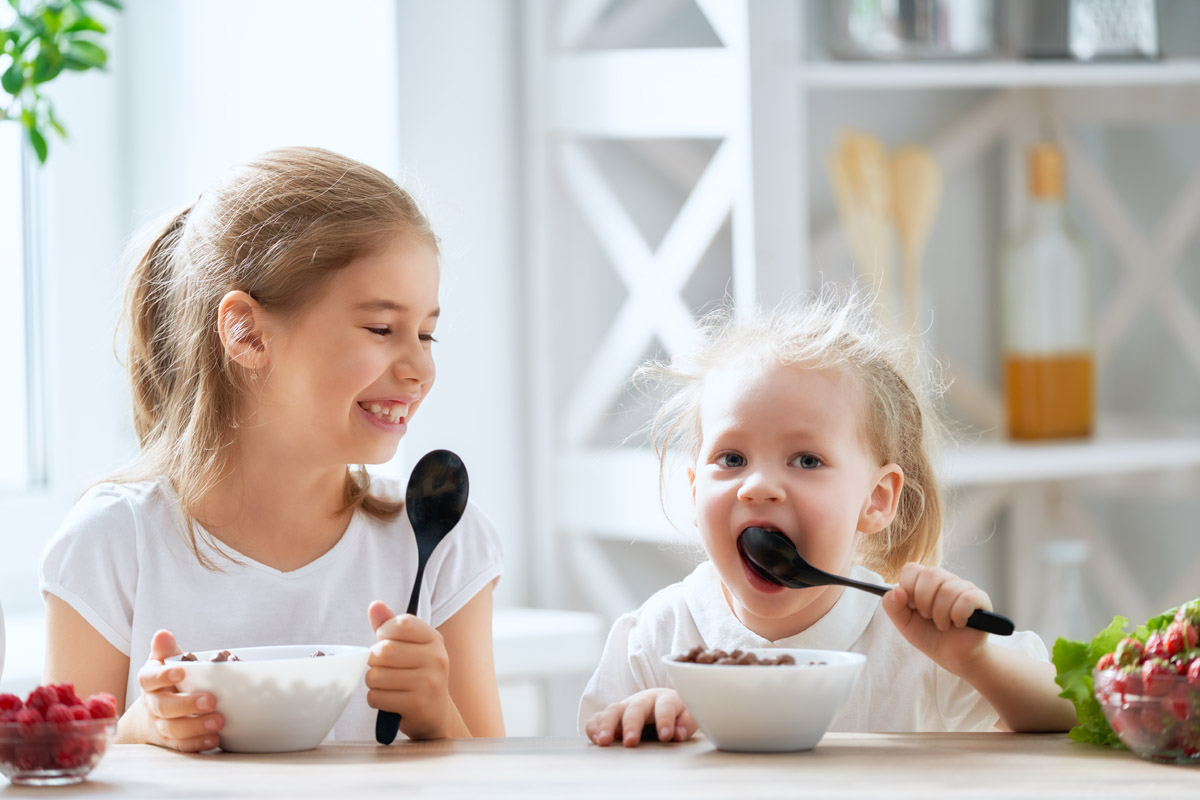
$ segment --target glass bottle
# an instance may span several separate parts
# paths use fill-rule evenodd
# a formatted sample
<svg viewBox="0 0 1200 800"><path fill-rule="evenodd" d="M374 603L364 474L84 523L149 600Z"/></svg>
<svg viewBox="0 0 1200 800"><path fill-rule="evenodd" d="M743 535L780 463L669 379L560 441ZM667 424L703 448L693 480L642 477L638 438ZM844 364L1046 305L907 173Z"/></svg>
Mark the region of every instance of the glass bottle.
<svg viewBox="0 0 1200 800"><path fill-rule="evenodd" d="M1029 202L1024 226L1009 243L1002 260L1004 393L1009 436L1014 439L1027 440L1089 436L1092 432L1094 415L1094 355L1090 265L1086 247L1068 219L1065 210L1065 161L1061 149L1050 142L1033 145L1027 153Z"/></svg>

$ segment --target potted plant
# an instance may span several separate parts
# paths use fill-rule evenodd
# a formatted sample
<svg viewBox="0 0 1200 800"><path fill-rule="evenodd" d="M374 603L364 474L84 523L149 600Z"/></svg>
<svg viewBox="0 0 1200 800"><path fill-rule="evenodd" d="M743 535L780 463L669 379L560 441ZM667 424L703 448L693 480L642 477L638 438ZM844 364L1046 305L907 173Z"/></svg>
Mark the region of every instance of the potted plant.
<svg viewBox="0 0 1200 800"><path fill-rule="evenodd" d="M46 161L48 150L47 136L51 128L65 138L66 133L48 98L42 95L42 88L65 70L81 72L106 67L108 54L102 41L107 28L91 12L97 2L117 10L123 8L118 0L7 0L15 13L7 23L0 13L0 90L0 122L9 121L19 122L24 128L29 142L41 163Z"/></svg>

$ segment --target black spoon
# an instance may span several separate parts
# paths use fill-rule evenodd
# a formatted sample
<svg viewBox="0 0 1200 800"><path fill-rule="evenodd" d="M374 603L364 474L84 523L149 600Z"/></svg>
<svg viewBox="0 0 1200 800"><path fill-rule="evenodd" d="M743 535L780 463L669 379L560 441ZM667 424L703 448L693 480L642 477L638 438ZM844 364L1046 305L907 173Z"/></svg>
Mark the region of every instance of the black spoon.
<svg viewBox="0 0 1200 800"><path fill-rule="evenodd" d="M867 591L881 596L887 593L892 587L871 584L831 574L812 566L799 554L791 540L780 532L757 527L748 527L738 539L739 551L764 579L791 588L803 588L826 585L840 585ZM1015 628L1013 622L1005 616L977 608L966 622L968 627L1000 635L1011 635Z"/></svg>
<svg viewBox="0 0 1200 800"><path fill-rule="evenodd" d="M418 548L418 566L406 614L414 615L417 610L420 589L426 564L437 545L458 523L466 508L469 490L467 470L460 457L448 450L434 450L422 457L414 467L406 491L406 511L413 528ZM378 742L385 745L394 742L402 717L397 713L380 710L377 715L375 736Z"/></svg>

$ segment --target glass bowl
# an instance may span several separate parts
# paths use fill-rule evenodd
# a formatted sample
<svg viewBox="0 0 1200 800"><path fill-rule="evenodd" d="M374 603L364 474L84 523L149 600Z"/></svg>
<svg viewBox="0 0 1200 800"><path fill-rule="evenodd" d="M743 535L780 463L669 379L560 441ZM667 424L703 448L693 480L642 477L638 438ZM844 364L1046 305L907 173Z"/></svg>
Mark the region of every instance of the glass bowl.
<svg viewBox="0 0 1200 800"><path fill-rule="evenodd" d="M13 785L46 786L68 785L82 782L100 760L114 736L117 722L115 718L27 724L12 722L0 722L0 770Z"/></svg>
<svg viewBox="0 0 1200 800"><path fill-rule="evenodd" d="M1139 670L1128 672L1117 669L1093 671L1094 693L1110 726L1123 744L1140 757L1163 763L1200 765L1200 688L1189 683L1188 676L1175 674L1157 675L1147 686Z"/></svg>

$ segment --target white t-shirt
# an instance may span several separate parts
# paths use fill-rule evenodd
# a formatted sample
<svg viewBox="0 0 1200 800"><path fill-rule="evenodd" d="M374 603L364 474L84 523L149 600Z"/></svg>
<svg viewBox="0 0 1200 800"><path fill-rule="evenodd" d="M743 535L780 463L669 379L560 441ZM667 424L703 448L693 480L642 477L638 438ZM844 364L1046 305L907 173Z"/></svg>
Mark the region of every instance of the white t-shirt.
<svg viewBox="0 0 1200 800"><path fill-rule="evenodd" d="M580 705L578 722L580 733L593 714L643 689L672 686L661 656L684 653L698 645L725 650L774 647L836 650L862 653L868 658L850 697L831 725L830 731L860 732L975 731L992 729L999 717L993 707L965 681L939 666L903 639L874 594L846 589L827 615L799 634L772 642L754 633L739 622L726 602L718 573L710 562L703 562L685 579L654 594L641 608L618 618L612 627L598 667L585 689ZM1006 637L990 636L991 642L1048 662L1046 647L1036 633L1025 631ZM855 565L850 576L860 581L881 582L879 575Z"/></svg>
<svg viewBox="0 0 1200 800"><path fill-rule="evenodd" d="M132 703L140 694L136 675L149 657L150 639L159 628L170 629L185 652L279 644L347 644L369 646L377 642L366 612L372 600L384 600L398 615L406 611L415 576L418 553L411 525L403 512L387 523L358 512L340 539L328 552L299 569L283 572L234 553L241 563L233 563L198 536L199 548L221 571L204 569L186 545L177 510L177 497L165 480L130 484L101 484L90 489L74 507L41 556L40 589L65 601L130 660L126 704ZM502 574L502 546L494 526L478 508L469 504L462 520L433 551L423 577L416 616L438 628L489 583ZM376 711L367 705L365 681L357 690L330 735L331 740L373 740ZM372 492L378 496L403 497L403 488L394 480L372 475Z"/></svg>

